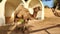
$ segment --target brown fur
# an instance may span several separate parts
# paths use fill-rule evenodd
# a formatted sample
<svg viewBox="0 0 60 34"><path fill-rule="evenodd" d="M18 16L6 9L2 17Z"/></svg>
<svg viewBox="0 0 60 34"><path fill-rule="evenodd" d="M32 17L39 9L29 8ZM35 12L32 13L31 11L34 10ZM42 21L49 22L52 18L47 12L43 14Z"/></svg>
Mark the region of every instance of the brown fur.
<svg viewBox="0 0 60 34"><path fill-rule="evenodd" d="M23 18L25 20L32 18L31 17L30 13L29 13L28 9L24 8L24 6L20 5L19 6L15 12L15 21L21 18ZM16 18L17 15L18 18Z"/></svg>

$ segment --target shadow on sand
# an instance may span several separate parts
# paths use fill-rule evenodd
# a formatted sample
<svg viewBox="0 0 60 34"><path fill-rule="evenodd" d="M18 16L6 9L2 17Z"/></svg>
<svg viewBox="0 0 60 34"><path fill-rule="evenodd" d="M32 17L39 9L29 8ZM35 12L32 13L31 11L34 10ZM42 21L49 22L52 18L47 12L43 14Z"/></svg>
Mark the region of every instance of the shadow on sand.
<svg viewBox="0 0 60 34"><path fill-rule="evenodd" d="M60 27L60 24L53 26L41 29L36 30L32 31L29 32L32 33L44 30L46 31L44 32L48 32L46 33L51 34L46 30L49 29L57 27Z"/></svg>

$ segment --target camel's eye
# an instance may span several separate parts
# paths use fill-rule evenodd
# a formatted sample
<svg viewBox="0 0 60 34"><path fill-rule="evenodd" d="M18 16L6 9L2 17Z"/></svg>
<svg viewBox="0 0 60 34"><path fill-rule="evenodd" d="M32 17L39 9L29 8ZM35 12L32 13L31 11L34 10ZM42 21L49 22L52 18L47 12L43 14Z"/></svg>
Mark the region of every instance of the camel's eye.
<svg viewBox="0 0 60 34"><path fill-rule="evenodd" d="M1 0L0 0L1 3L3 1Z"/></svg>
<svg viewBox="0 0 60 34"><path fill-rule="evenodd" d="M26 3L28 0L25 0Z"/></svg>

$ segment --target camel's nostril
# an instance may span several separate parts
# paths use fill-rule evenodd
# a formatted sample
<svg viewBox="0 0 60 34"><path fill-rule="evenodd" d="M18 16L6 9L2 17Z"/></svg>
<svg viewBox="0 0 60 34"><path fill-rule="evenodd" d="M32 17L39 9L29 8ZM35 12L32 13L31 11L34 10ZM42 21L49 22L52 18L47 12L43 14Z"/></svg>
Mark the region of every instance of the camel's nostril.
<svg viewBox="0 0 60 34"><path fill-rule="evenodd" d="M25 0L26 3L28 0Z"/></svg>
<svg viewBox="0 0 60 34"><path fill-rule="evenodd" d="M1 3L3 1L1 0L0 0Z"/></svg>

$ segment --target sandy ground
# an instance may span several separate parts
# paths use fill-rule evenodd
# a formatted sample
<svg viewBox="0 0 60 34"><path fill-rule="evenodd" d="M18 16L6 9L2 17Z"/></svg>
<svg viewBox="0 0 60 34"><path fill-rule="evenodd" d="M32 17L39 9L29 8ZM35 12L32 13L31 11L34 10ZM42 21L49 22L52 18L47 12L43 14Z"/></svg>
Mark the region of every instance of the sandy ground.
<svg viewBox="0 0 60 34"><path fill-rule="evenodd" d="M33 27L29 27L30 32L31 30L30 34L60 34L60 17L57 17L53 14L51 9L45 8L45 19L42 21L35 21L33 20L29 21L28 25L32 26ZM9 31L0 30L0 34L7 34L8 32ZM17 31L12 31L12 34L22 34L20 31L16 32ZM9 27L9 26L8 25L8 27Z"/></svg>
<svg viewBox="0 0 60 34"><path fill-rule="evenodd" d="M47 8L45 8L45 20L42 21L39 21L37 22L37 21L36 22L35 21L33 22L33 19L32 22L30 22L30 24L31 26L34 26L29 29L32 29L34 31L31 34L60 34L60 17L55 16L52 12L52 10ZM59 27L57 25L59 24ZM59 12L59 11L58 11ZM57 26L57 27L56 26Z"/></svg>

